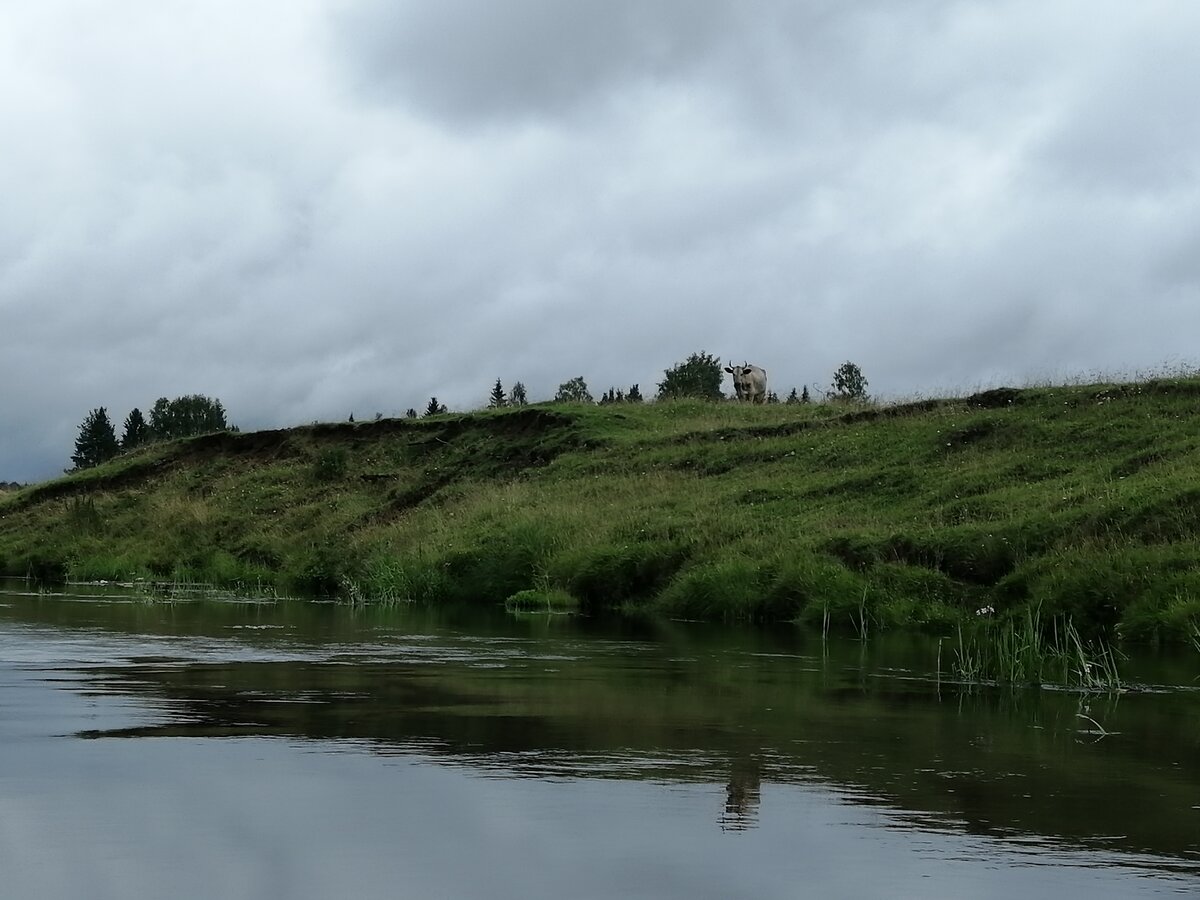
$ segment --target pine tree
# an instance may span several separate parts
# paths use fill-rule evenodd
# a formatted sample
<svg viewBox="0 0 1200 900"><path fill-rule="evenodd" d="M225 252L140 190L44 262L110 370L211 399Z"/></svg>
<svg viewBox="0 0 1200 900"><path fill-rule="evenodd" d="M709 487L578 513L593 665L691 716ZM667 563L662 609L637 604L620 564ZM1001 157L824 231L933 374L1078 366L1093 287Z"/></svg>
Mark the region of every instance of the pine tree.
<svg viewBox="0 0 1200 900"><path fill-rule="evenodd" d="M448 411L446 406L439 403L435 395L430 400L424 412L424 416L427 417L445 413Z"/></svg>
<svg viewBox="0 0 1200 900"><path fill-rule="evenodd" d="M793 387L790 393L784 402L787 405L797 405L801 402L796 389Z"/></svg>
<svg viewBox="0 0 1200 900"><path fill-rule="evenodd" d="M505 392L502 386L501 380L497 378L490 395L488 408L501 408L507 406L507 402Z"/></svg>
<svg viewBox="0 0 1200 900"><path fill-rule="evenodd" d="M405 414L405 418L414 419L418 418L418 414L415 408L408 408Z"/></svg>
<svg viewBox="0 0 1200 900"><path fill-rule="evenodd" d="M354 423L355 419L353 414L352 412L349 416L348 421L350 423Z"/></svg>
<svg viewBox="0 0 1200 900"><path fill-rule="evenodd" d="M71 458L76 470L92 467L116 456L120 448L112 425L105 408L101 407L91 411L80 426L80 432L75 442L75 452Z"/></svg>
<svg viewBox="0 0 1200 900"><path fill-rule="evenodd" d="M134 408L126 417L123 428L123 434L120 440L120 448L127 451L147 442L150 438L149 428L139 408Z"/></svg>
<svg viewBox="0 0 1200 900"><path fill-rule="evenodd" d="M638 384L633 384L630 388L626 396L627 402L634 403L640 403L644 401Z"/></svg>
<svg viewBox="0 0 1200 900"><path fill-rule="evenodd" d="M807 404L811 402L811 397L807 385L804 385L800 398L800 402L803 404Z"/></svg>
<svg viewBox="0 0 1200 900"><path fill-rule="evenodd" d="M524 406L528 404L526 393L526 389L522 382L518 381L513 386L510 393L508 401L508 406Z"/></svg>
<svg viewBox="0 0 1200 900"><path fill-rule="evenodd" d="M766 404L779 404L780 402L778 395L773 391L769 391L766 397Z"/></svg>

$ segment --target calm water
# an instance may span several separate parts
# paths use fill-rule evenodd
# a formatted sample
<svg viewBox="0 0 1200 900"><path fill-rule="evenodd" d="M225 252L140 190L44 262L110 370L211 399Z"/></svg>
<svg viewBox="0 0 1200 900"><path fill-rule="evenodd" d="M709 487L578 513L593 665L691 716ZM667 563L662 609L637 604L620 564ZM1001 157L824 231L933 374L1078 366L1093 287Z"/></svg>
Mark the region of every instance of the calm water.
<svg viewBox="0 0 1200 900"><path fill-rule="evenodd" d="M990 898L1200 896L1200 655L1191 650L1128 661L1128 675L1140 689L1113 698L1057 692L967 691L937 678L937 642L911 638L828 643L785 630L769 633L673 623L639 627L570 619L296 603L150 602L88 587L50 596L9 581L0 585L0 892L14 898L687 898Z"/></svg>

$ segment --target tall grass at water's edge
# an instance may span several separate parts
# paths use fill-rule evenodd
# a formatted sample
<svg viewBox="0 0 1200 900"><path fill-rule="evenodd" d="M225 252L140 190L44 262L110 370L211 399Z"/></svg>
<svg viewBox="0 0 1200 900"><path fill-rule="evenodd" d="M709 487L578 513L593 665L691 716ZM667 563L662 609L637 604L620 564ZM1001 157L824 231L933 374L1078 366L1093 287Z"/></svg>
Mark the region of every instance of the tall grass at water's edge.
<svg viewBox="0 0 1200 900"><path fill-rule="evenodd" d="M1123 687L1118 667L1118 652L1105 640L1085 641L1069 619L1053 618L1048 627L1042 622L1040 609L1033 608L1020 617L997 621L984 617L958 626L952 671L956 678L969 684L999 684L1017 686L1037 686L1049 684L1090 691L1118 691Z"/></svg>

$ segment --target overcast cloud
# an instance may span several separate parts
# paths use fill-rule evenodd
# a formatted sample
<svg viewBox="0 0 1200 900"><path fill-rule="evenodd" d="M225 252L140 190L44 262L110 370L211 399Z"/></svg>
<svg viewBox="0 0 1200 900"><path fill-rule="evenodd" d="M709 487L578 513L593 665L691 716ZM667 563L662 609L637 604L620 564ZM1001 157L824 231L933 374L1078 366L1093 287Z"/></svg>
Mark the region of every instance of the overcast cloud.
<svg viewBox="0 0 1200 900"><path fill-rule="evenodd" d="M90 409L105 405L118 430L129 409L190 392L219 398L242 429L399 414L436 396L455 410L482 406L496 377L546 400L564 380L582 374L594 392L638 382L651 395L664 369L699 349L764 365L776 391L826 387L840 362L855 360L882 397L943 394L997 384L1194 364L1200 324L1200 53L1200 5L1190 0L999 0L995 2L783 0L438 0L87 1L0 2L0 378L0 480L37 481L67 468L78 426Z"/></svg>

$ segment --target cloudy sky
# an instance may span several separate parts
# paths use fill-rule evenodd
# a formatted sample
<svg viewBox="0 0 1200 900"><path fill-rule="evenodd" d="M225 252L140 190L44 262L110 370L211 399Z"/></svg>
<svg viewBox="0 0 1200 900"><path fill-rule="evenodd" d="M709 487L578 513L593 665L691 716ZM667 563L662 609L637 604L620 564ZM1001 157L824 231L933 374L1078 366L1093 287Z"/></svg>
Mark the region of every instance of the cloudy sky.
<svg viewBox="0 0 1200 900"><path fill-rule="evenodd" d="M67 468L79 425L90 409L105 405L118 428L130 409L191 392L219 398L242 429L398 414L435 396L456 410L482 406L495 379L524 382L535 400L580 374L595 392L636 382L650 395L665 369L697 349L764 365L776 390L827 386L841 361L858 362L876 394L891 398L1190 365L1200 358L1200 53L1200 5L1192 0L857 0L119 0L0 0L0 480L41 480Z"/></svg>

